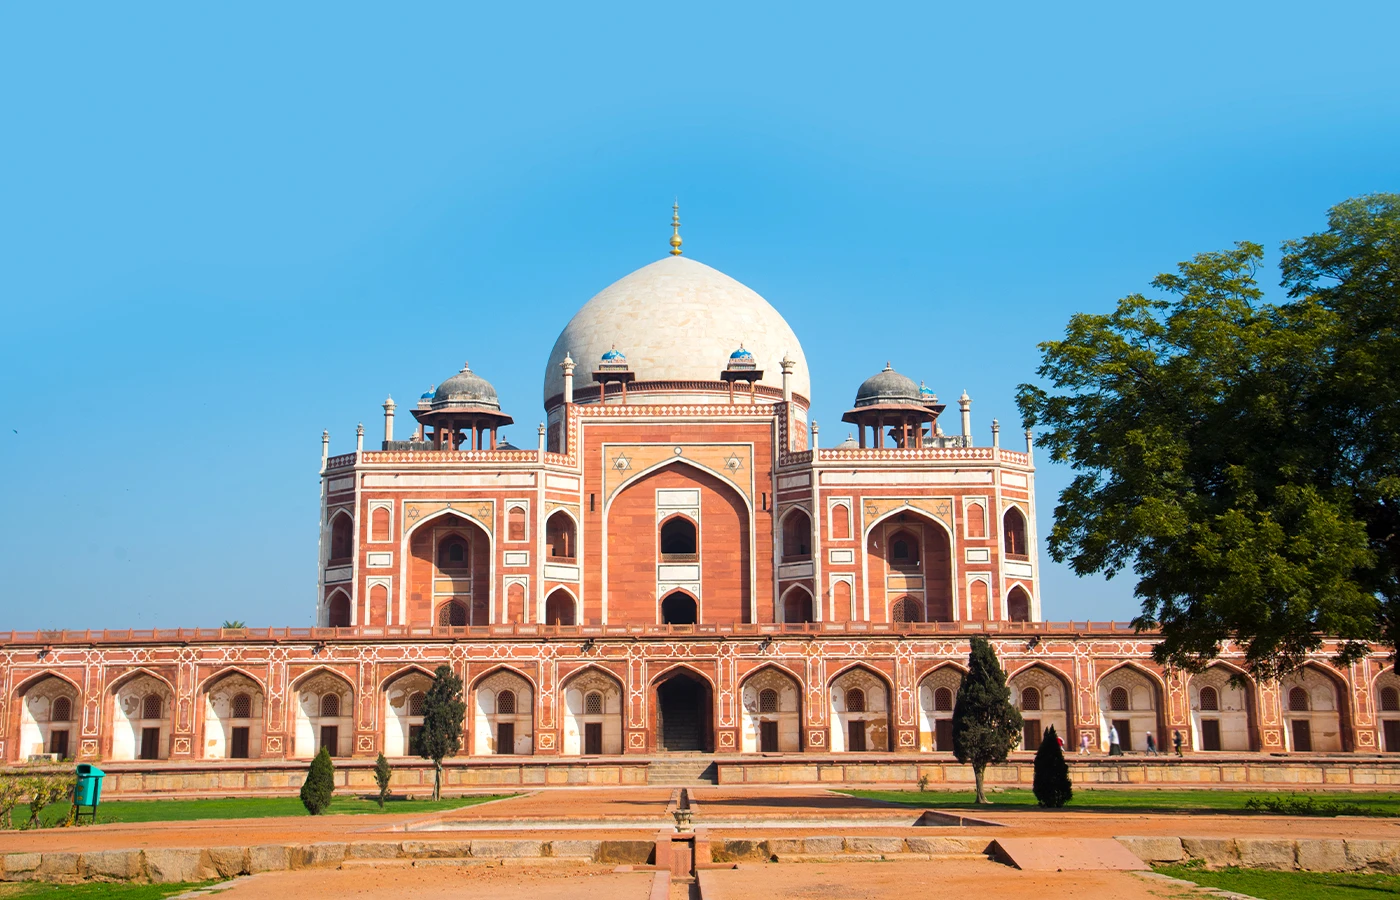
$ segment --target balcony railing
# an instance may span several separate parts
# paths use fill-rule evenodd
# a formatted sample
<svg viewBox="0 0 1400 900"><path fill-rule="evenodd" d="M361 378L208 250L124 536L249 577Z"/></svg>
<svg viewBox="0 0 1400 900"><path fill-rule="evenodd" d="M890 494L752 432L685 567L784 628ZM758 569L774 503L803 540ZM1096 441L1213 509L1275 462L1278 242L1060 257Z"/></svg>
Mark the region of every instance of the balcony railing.
<svg viewBox="0 0 1400 900"><path fill-rule="evenodd" d="M297 628L215 628L0 631L0 645L41 645L40 660L52 645L92 644L213 643L232 641L313 641L400 638L495 640L514 638L635 638L639 637L808 635L815 637L830 637L883 635L888 637L972 633L999 634L1004 636L1126 634L1136 632L1131 622L1086 622L990 623L937 622L931 623L893 623L845 622L667 625L645 624L615 625L548 625L537 623L512 623L478 626L446 626L412 625Z"/></svg>

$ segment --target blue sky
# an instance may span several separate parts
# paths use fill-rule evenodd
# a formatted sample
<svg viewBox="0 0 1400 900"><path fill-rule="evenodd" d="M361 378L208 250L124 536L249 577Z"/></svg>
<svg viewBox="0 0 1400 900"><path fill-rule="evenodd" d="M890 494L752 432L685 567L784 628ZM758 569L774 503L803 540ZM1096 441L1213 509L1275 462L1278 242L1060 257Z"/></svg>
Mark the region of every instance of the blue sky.
<svg viewBox="0 0 1400 900"><path fill-rule="evenodd" d="M1033 377L1037 342L1058 336L1072 312L1103 309L1192 254L1251 239L1267 246L1322 228L1327 206L1358 193L1400 189L1400 65L1392 48L1400 13L1396 3L1215 4L1154 5L528 5L468 10L465 5L7 6L1 12L0 327L0 628L309 624L314 609L320 430L330 428L333 453L352 449L357 421L376 437L385 394L406 402L471 359L518 421L506 436L530 446L540 417L542 359L571 313L605 284L665 254L671 198L681 197L686 251L764 294L794 325L812 368L815 414L829 445L858 383L889 360L948 399L968 390L981 443L995 416L1015 435L1014 385ZM1131 618L1132 578L1080 579L1044 558L1043 605L1049 618ZM1045 466L1038 477L1042 535L1068 472Z"/></svg>

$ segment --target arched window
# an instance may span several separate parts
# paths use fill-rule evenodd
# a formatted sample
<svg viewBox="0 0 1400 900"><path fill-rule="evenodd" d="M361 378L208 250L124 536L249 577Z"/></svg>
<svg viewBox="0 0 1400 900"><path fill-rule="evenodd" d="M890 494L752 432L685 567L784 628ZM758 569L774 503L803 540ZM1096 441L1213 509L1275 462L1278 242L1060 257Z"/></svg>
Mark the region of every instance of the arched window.
<svg viewBox="0 0 1400 900"><path fill-rule="evenodd" d="M850 538L850 515L849 508L844 504L834 504L831 509L831 535L834 540L846 540Z"/></svg>
<svg viewBox="0 0 1400 900"><path fill-rule="evenodd" d="M1293 687L1289 693L1289 707L1290 711L1299 712L1305 712L1309 710L1310 706L1308 693L1303 687Z"/></svg>
<svg viewBox="0 0 1400 900"><path fill-rule="evenodd" d="M777 713L779 710L779 696L777 690L769 689L764 689L759 692L759 713Z"/></svg>
<svg viewBox="0 0 1400 900"><path fill-rule="evenodd" d="M507 540L515 542L526 540L526 513L523 507L516 506L509 509L507 517Z"/></svg>
<svg viewBox="0 0 1400 900"><path fill-rule="evenodd" d="M469 568L469 555L467 542L463 537L456 535L449 535L441 540L438 550L438 567L442 570L459 570Z"/></svg>
<svg viewBox="0 0 1400 900"><path fill-rule="evenodd" d="M974 502L968 505L966 509L966 532L968 538L986 538L985 510L982 504Z"/></svg>
<svg viewBox="0 0 1400 900"><path fill-rule="evenodd" d="M1023 559L1028 559L1028 551L1026 521L1024 516L1017 507L1010 507L1004 517L1004 549L1008 557Z"/></svg>
<svg viewBox="0 0 1400 900"><path fill-rule="evenodd" d="M51 709L50 720L54 722L70 722L72 716L71 701L66 697L58 697L54 701Z"/></svg>
<svg viewBox="0 0 1400 900"><path fill-rule="evenodd" d="M1400 691L1393 687L1383 687L1380 692L1380 704L1382 712L1400 712Z"/></svg>
<svg viewBox="0 0 1400 900"><path fill-rule="evenodd" d="M934 695L934 710L940 712L950 712L953 710L954 702L953 692L948 687L940 687L935 690Z"/></svg>
<svg viewBox="0 0 1400 900"><path fill-rule="evenodd" d="M851 582L844 580L833 582L831 589L832 607L833 617L852 617L855 613L852 609L852 591Z"/></svg>
<svg viewBox="0 0 1400 900"><path fill-rule="evenodd" d="M424 715L426 697L425 693L421 691L411 693L408 699L408 715L412 717L420 717Z"/></svg>
<svg viewBox="0 0 1400 900"><path fill-rule="evenodd" d="M892 621L897 624L917 623L923 621L922 612L919 601L911 597L905 597L897 600L892 609Z"/></svg>
<svg viewBox="0 0 1400 900"><path fill-rule="evenodd" d="M330 550L330 561L334 563L349 559L353 552L353 524L350 516L342 514L334 517L332 524Z"/></svg>
<svg viewBox="0 0 1400 900"><path fill-rule="evenodd" d="M695 523L682 516L674 516L664 522L660 531L660 546L663 559L670 559L683 561L692 559L697 553L697 537Z"/></svg>
<svg viewBox="0 0 1400 900"><path fill-rule="evenodd" d="M467 607L461 602L453 600L442 605L438 612L438 626L461 627L468 625L468 614Z"/></svg>
<svg viewBox="0 0 1400 900"><path fill-rule="evenodd" d="M811 523L807 513L800 509L791 511L783 520L782 535L782 559L787 560L796 560L809 559L811 555Z"/></svg>
<svg viewBox="0 0 1400 900"><path fill-rule="evenodd" d="M1129 693L1124 687L1115 687L1110 691L1109 703L1111 711L1128 711L1130 706L1129 701Z"/></svg>
<svg viewBox="0 0 1400 900"><path fill-rule="evenodd" d="M1218 692L1213 686L1203 686L1199 692L1199 708L1203 711L1218 711L1219 705Z"/></svg>
<svg viewBox="0 0 1400 900"><path fill-rule="evenodd" d="M341 708L340 695L333 693L326 693L320 699L320 716L325 717L339 717Z"/></svg>
<svg viewBox="0 0 1400 900"><path fill-rule="evenodd" d="M1015 586L1008 595L1007 602L1008 620L1015 622L1030 622L1030 598L1026 591L1019 586Z"/></svg>
<svg viewBox="0 0 1400 900"><path fill-rule="evenodd" d="M252 717L252 703L251 696L246 693L239 693L234 696L231 705L231 717L235 719L247 719Z"/></svg>
<svg viewBox="0 0 1400 900"><path fill-rule="evenodd" d="M890 564L897 568L916 568L919 564L919 545L917 539L907 532L898 531L890 539Z"/></svg>
<svg viewBox="0 0 1400 900"><path fill-rule="evenodd" d="M1039 691L1033 687L1027 687L1021 691L1021 709L1027 711L1039 711L1041 708L1041 699Z"/></svg>
<svg viewBox="0 0 1400 900"><path fill-rule="evenodd" d="M162 698L156 694L149 694L144 697L142 707L142 719L158 719L162 717L162 711L163 705Z"/></svg>
<svg viewBox="0 0 1400 900"><path fill-rule="evenodd" d="M351 627L351 611L349 599L344 593L337 593L329 601L327 623L328 627Z"/></svg>
<svg viewBox="0 0 1400 900"><path fill-rule="evenodd" d="M575 613L575 603L573 597L561 589L553 592L546 601L545 624L571 626L576 624Z"/></svg>
<svg viewBox="0 0 1400 900"><path fill-rule="evenodd" d="M377 542L385 542L390 540L389 528L390 524L390 513L387 507L376 507L371 514L371 540Z"/></svg>
<svg viewBox="0 0 1400 900"><path fill-rule="evenodd" d="M813 621L813 605L811 596L803 589L793 589L785 596L783 608L785 623L809 623Z"/></svg>
<svg viewBox="0 0 1400 900"><path fill-rule="evenodd" d="M845 706L847 712L866 712L866 698L863 690L856 688L852 688L847 691L845 697Z"/></svg>
<svg viewBox="0 0 1400 900"><path fill-rule="evenodd" d="M496 713L502 715L514 715L516 712L516 694L510 690L502 690L497 694L496 701Z"/></svg>
<svg viewBox="0 0 1400 900"><path fill-rule="evenodd" d="M679 625L692 625L698 622L696 603L694 599L682 592L674 592L666 597L661 604L662 619L664 624Z"/></svg>
<svg viewBox="0 0 1400 900"><path fill-rule="evenodd" d="M573 521L568 515L561 511L551 515L546 524L546 538L549 556L553 558L572 560L576 559L575 542L575 527Z"/></svg>
<svg viewBox="0 0 1400 900"><path fill-rule="evenodd" d="M584 711L585 715L602 715L604 712L604 702L603 695L597 691L592 691L585 696Z"/></svg>

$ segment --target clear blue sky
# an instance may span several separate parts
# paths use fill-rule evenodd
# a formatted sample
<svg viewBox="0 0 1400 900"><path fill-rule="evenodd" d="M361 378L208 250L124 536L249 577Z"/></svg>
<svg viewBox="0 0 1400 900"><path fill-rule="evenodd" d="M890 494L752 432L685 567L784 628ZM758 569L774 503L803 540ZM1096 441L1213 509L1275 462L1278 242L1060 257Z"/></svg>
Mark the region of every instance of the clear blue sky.
<svg viewBox="0 0 1400 900"><path fill-rule="evenodd" d="M968 389L980 443L997 416L1016 445L1015 384L1033 377L1037 342L1059 335L1072 312L1103 309L1186 257L1248 238L1268 246L1323 227L1326 207L1351 195L1400 188L1400 4L1209 4L697 4L441 5L7 5L0 13L0 350L0 628L310 623L315 599L320 430L330 428L333 453L351 450L357 421L376 439L386 393L405 403L470 359L518 421L506 436L533 446L543 357L572 312L605 284L665 254L672 196L681 197L686 252L759 290L789 319L805 346L824 443L845 437L838 420L861 380L889 361L949 399ZM1132 578L1079 580L1044 557L1044 608L1050 618L1130 618ZM1044 466L1038 481L1042 536L1067 472Z"/></svg>

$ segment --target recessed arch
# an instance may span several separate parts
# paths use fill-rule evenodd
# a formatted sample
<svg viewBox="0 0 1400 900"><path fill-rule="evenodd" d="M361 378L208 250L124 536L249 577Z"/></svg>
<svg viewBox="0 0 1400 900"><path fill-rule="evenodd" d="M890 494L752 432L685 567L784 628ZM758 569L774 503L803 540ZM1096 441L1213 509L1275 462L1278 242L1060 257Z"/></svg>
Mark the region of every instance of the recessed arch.
<svg viewBox="0 0 1400 900"><path fill-rule="evenodd" d="M561 676L558 691L562 707L564 731L562 753L567 756L617 755L623 752L623 716L627 695L623 679L616 673L594 663L588 663Z"/></svg>
<svg viewBox="0 0 1400 900"><path fill-rule="evenodd" d="M660 549L660 556L663 561L682 558L689 559L695 558L699 551L699 525L691 516L681 513L674 513L667 516L658 523L658 545Z"/></svg>
<svg viewBox="0 0 1400 900"><path fill-rule="evenodd" d="M395 681L407 675L416 674L422 675L431 680L436 678L436 673L419 664L411 663L398 668L380 680L377 689L382 691Z"/></svg>
<svg viewBox="0 0 1400 900"><path fill-rule="evenodd" d="M174 684L167 678L155 670L144 666L137 666L127 670L112 680L107 687L107 693L112 694L119 690L127 683L142 675L150 676L161 683L170 693L172 700L176 695Z"/></svg>
<svg viewBox="0 0 1400 900"><path fill-rule="evenodd" d="M1003 549L1007 557L1013 559L1029 559L1028 535L1029 531L1027 514L1016 503L1010 502L1002 515L1003 535Z"/></svg>
<svg viewBox="0 0 1400 900"><path fill-rule="evenodd" d="M225 665L215 671L196 685L196 693L204 693L221 679L234 674L241 675L249 679L261 690L266 690L263 680L247 669L236 665Z"/></svg>
<svg viewBox="0 0 1400 900"><path fill-rule="evenodd" d="M810 590L803 584L793 584L784 590L780 598L779 606L782 616L781 621L785 624L811 623L815 621L815 600Z"/></svg>
<svg viewBox="0 0 1400 900"><path fill-rule="evenodd" d="M658 606L659 620L661 624L680 625L694 625L699 623L699 602L692 592L678 588L668 591L659 601Z"/></svg>
<svg viewBox="0 0 1400 900"><path fill-rule="evenodd" d="M740 752L800 752L804 745L802 728L804 701L803 680L788 668L766 661L739 679L738 692L741 719Z"/></svg>
<svg viewBox="0 0 1400 900"><path fill-rule="evenodd" d="M327 595L324 606L326 627L351 627L354 621L354 605L348 592L343 588L336 588Z"/></svg>
<svg viewBox="0 0 1400 900"><path fill-rule="evenodd" d="M580 606L578 599L574 593L565 586L561 585L550 591L544 605L544 615L541 621L545 624L567 626L573 626L581 624Z"/></svg>
<svg viewBox="0 0 1400 900"><path fill-rule="evenodd" d="M649 712L657 751L691 751L714 752L714 707L715 689L713 680L689 665L678 664L667 668L650 680L650 692L655 703L650 704Z"/></svg>
<svg viewBox="0 0 1400 900"><path fill-rule="evenodd" d="M1007 592L1005 601L1006 617L1008 622L1032 622L1032 599L1028 590L1021 584L1017 583L1012 585Z"/></svg>
<svg viewBox="0 0 1400 900"><path fill-rule="evenodd" d="M327 559L331 561L350 560L354 552L354 517L346 508L337 508L329 517L326 524L329 537L329 543Z"/></svg>
<svg viewBox="0 0 1400 900"><path fill-rule="evenodd" d="M468 609L468 622L481 619L478 624L487 624L495 601L496 566L495 562L497 541L494 532L462 509L446 507L423 516L406 529L399 542L398 610L394 623L436 625L439 607L449 598L444 594L434 594L430 585L437 574L436 543L429 534L425 553L415 553L414 541L424 526L438 527L442 518L458 519L450 528L465 535L474 556L479 556L480 570L473 562L470 581L474 589ZM408 596L418 589L432 601L427 605L429 619L409 623ZM409 563L415 559L432 567L427 575L428 583L419 587L414 586Z"/></svg>
<svg viewBox="0 0 1400 900"><path fill-rule="evenodd" d="M911 506L902 506L888 511L875 519L863 532L864 552L861 571L866 614L876 621L893 622L895 603L906 596L915 596L921 611L920 622L950 622L956 620L955 606L957 598L953 577L955 569L953 551L955 534L947 523L923 509ZM893 556L896 543L906 543L907 558L897 560ZM885 575L904 577L904 582L886 582ZM904 536L896 541L901 532Z"/></svg>
<svg viewBox="0 0 1400 900"><path fill-rule="evenodd" d="M724 474L681 456L665 459L638 472L618 485L605 500L603 507L603 513L605 520L609 513L613 502L635 482L668 467L675 466L688 466L714 479L731 490L743 503L751 519L754 513L752 501L746 493L730 482Z"/></svg>
<svg viewBox="0 0 1400 900"><path fill-rule="evenodd" d="M800 504L789 507L780 517L777 532L781 536L780 558L785 562L806 560L812 557L812 518L808 509Z"/></svg>
<svg viewBox="0 0 1400 900"><path fill-rule="evenodd" d="M1279 693L1285 721L1287 748L1295 752L1349 752L1354 749L1352 735L1352 703L1354 696L1346 677L1330 666L1324 665L1315 660L1308 660L1293 673L1281 679ZM1317 703L1317 692L1306 683L1308 673L1314 673L1323 679L1330 688L1331 710ZM1289 694L1294 685L1301 685L1308 693L1309 709L1305 712L1290 709Z"/></svg>
<svg viewBox="0 0 1400 900"><path fill-rule="evenodd" d="M1007 684L1011 690L1013 703L1023 712L1023 730L1021 750L1032 751L1038 749L1045 733L1052 725L1056 730L1056 734L1065 741L1068 747L1078 740L1072 730L1075 722L1074 709L1076 699L1072 682L1064 673L1038 659L1023 665L1007 675ZM1035 707L1030 706L1028 691L1034 691Z"/></svg>
<svg viewBox="0 0 1400 900"><path fill-rule="evenodd" d="M12 693L13 697L18 698L41 682L49 678L55 678L65 683L82 697L84 691L74 679L58 670L45 669L25 677L14 686Z"/></svg>
<svg viewBox="0 0 1400 900"><path fill-rule="evenodd" d="M1168 692L1164 679L1156 673L1132 661L1123 661L1111 667L1095 679L1094 692L1099 708L1099 722L1100 738L1103 746L1111 746L1113 733L1117 733L1119 746L1125 751L1143 750L1147 747L1146 740L1149 735L1159 750L1167 744L1166 717ZM1119 705L1127 707L1115 709L1113 693L1118 690L1124 691L1126 702ZM1137 689L1141 686L1131 683L1134 676L1145 682L1147 691L1145 697L1140 697Z"/></svg>
<svg viewBox="0 0 1400 900"><path fill-rule="evenodd" d="M548 514L545 525L545 543L548 556L553 559L570 560L577 560L577 538L579 523L569 511L562 507L555 509Z"/></svg>
<svg viewBox="0 0 1400 900"><path fill-rule="evenodd" d="M892 718L895 693L892 681L882 673L868 665L857 662L841 668L828 679L826 689L830 725L829 746L833 752L889 751L893 749L893 735Z"/></svg>

